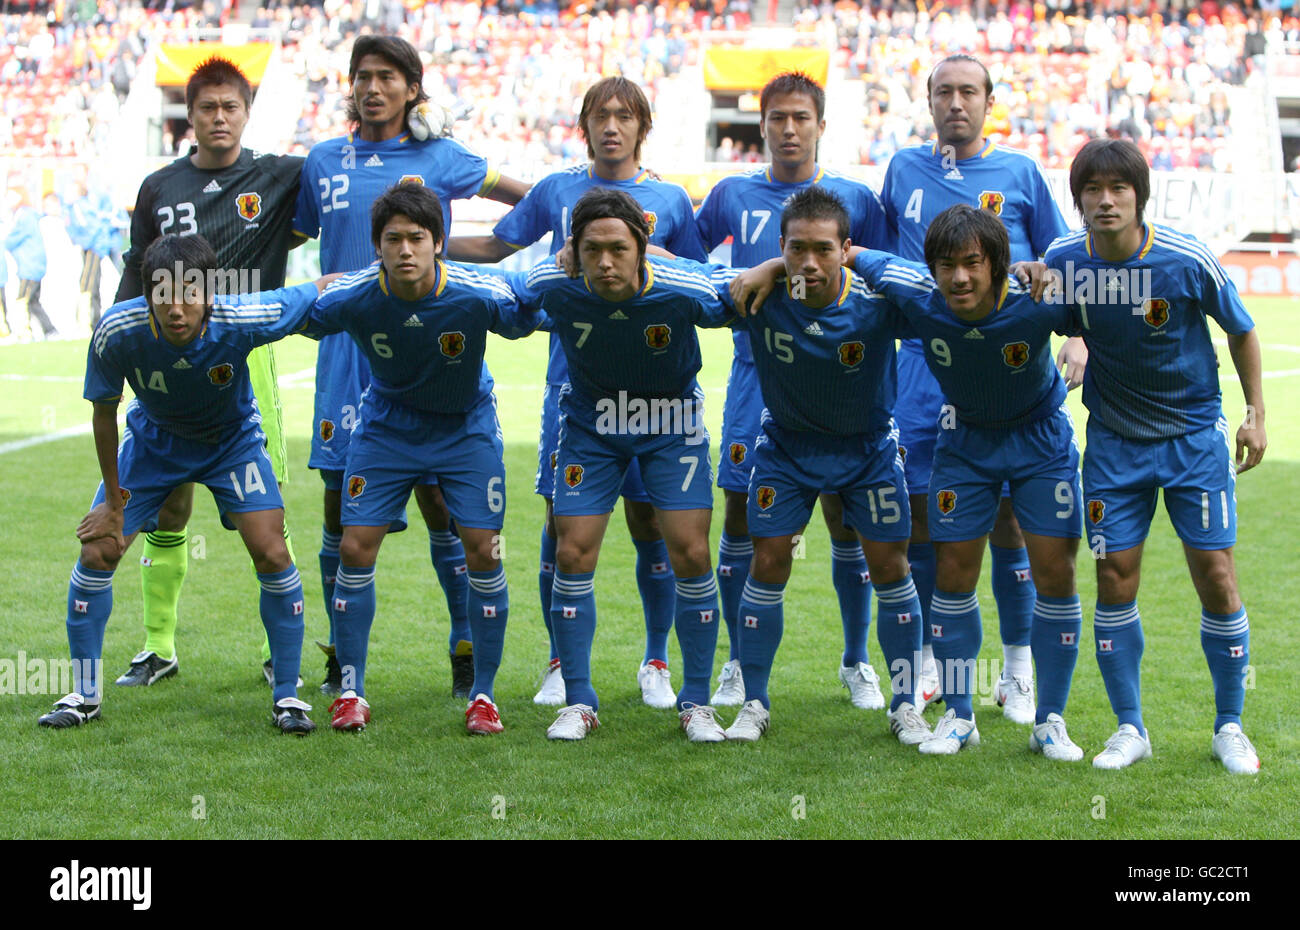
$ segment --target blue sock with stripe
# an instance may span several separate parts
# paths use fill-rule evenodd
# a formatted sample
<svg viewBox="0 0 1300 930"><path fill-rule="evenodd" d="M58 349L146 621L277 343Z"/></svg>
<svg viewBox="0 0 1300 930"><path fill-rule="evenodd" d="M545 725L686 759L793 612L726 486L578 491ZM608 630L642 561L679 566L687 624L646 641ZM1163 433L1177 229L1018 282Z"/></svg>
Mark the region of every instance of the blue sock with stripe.
<svg viewBox="0 0 1300 930"><path fill-rule="evenodd" d="M716 647L717 633L720 622L717 586L713 572L692 578L677 578L676 583L676 631L682 654L683 685L677 696L677 706L680 711L685 703L708 705L710 694L709 690Z"/></svg>
<svg viewBox="0 0 1300 930"><path fill-rule="evenodd" d="M783 635L783 600L784 584L769 584L757 581L751 576L747 576L739 604L741 621L739 633L741 650L740 660L745 690L745 701L760 700L765 708L770 708L768 683L775 656Z"/></svg>
<svg viewBox="0 0 1300 930"><path fill-rule="evenodd" d="M554 578L554 587L551 603L551 621L566 689L566 701L567 705L586 704L598 711L598 699L591 682L591 653L597 621L594 591L594 572L567 574L557 569Z"/></svg>
<svg viewBox="0 0 1300 930"><path fill-rule="evenodd" d="M1135 600L1124 604L1110 605L1096 604L1094 619L1094 632L1097 660L1109 701L1120 725L1130 723L1142 734L1146 733L1142 720L1140 690L1140 667L1144 646L1144 639L1139 612Z"/></svg>
<svg viewBox="0 0 1300 930"><path fill-rule="evenodd" d="M992 588L998 611L1001 640L1004 645L1030 646L1036 594L1026 549L1022 547L1013 549L996 546L990 543Z"/></svg>
<svg viewBox="0 0 1300 930"><path fill-rule="evenodd" d="M923 612L929 608L934 594L937 565L936 555L932 543L927 542L908 544L907 557L910 564L913 581ZM927 624L921 624L923 646L931 646L931 634Z"/></svg>
<svg viewBox="0 0 1300 930"><path fill-rule="evenodd" d="M553 660L559 657L552 625L551 605L554 582L557 540L543 528L541 535L538 582L539 596L543 619L550 644L550 659Z"/></svg>
<svg viewBox="0 0 1300 930"><path fill-rule="evenodd" d="M66 626L70 655L73 662L75 689L91 705L99 705L102 696L99 689L104 635L113 602L112 584L113 572L88 569L78 561L71 574L67 603Z"/></svg>
<svg viewBox="0 0 1300 930"><path fill-rule="evenodd" d="M729 535L724 529L719 545L717 576L721 606L729 636L729 661L740 659L738 631L739 604L749 571L753 553L753 543L749 537Z"/></svg>
<svg viewBox="0 0 1300 930"><path fill-rule="evenodd" d="M632 539L637 555L635 572L643 609L646 634L646 641L643 665L654 659L667 663L668 638L673 626L675 610L675 577L669 563L666 543L661 539L647 541Z"/></svg>
<svg viewBox="0 0 1300 930"><path fill-rule="evenodd" d="M1031 649L1036 670L1038 691L1035 718L1035 724L1043 724L1050 713L1064 715L1078 654L1078 643L1082 625L1081 603L1077 593L1069 597L1051 597L1038 593L1035 603L1031 639Z"/></svg>
<svg viewBox="0 0 1300 930"><path fill-rule="evenodd" d="M1216 614L1203 609L1201 616L1201 644L1209 667L1215 694L1216 716L1213 729L1217 733L1227 722L1240 725L1244 704L1244 678L1249 661L1249 622L1244 606L1230 614Z"/></svg>
<svg viewBox="0 0 1300 930"><path fill-rule="evenodd" d="M866 560L859 541L840 542L831 539L832 582L838 598L844 638L842 666L851 667L860 662L869 664L868 635L871 617L871 598L872 588Z"/></svg>
<svg viewBox="0 0 1300 930"><path fill-rule="evenodd" d="M877 635L887 666L893 693L890 706L891 713L905 702L914 704L920 671L922 608L911 573L896 583L884 585L877 583L875 588L878 602L877 622Z"/></svg>
<svg viewBox="0 0 1300 930"><path fill-rule="evenodd" d="M270 650L274 681L272 698L277 701L283 698L296 697L305 625L304 597L299 573L295 565L291 565L281 572L257 574L261 589L259 607Z"/></svg>
<svg viewBox="0 0 1300 930"><path fill-rule="evenodd" d="M509 597L504 567L499 563L495 570L487 572L468 572L468 611L474 649L474 681L471 691L471 699L477 698L479 694L486 694L490 700L494 700L493 691L494 680L503 655L504 637L509 611Z"/></svg>
<svg viewBox="0 0 1300 930"><path fill-rule="evenodd" d="M927 618L932 637L932 646L938 666L945 703L960 718L973 721L973 684L975 665L982 640L982 623L978 599L975 592L945 592L936 588Z"/></svg>
<svg viewBox="0 0 1300 930"><path fill-rule="evenodd" d="M358 696L365 696L364 683L369 637L376 610L375 565L350 567L340 564L336 576L332 606L334 621L336 656L342 671L342 691L355 691Z"/></svg>
<svg viewBox="0 0 1300 930"><path fill-rule="evenodd" d="M333 591L340 559L339 554L342 533L334 534L322 526L322 542L319 556L322 590L326 614L329 624L329 643L335 643L335 637L332 607Z"/></svg>
<svg viewBox="0 0 1300 930"><path fill-rule="evenodd" d="M443 589L450 617L449 654L463 654L466 648L459 645L463 642L473 642L468 610L468 573L463 545L458 536L449 529L448 531L429 531L431 561Z"/></svg>

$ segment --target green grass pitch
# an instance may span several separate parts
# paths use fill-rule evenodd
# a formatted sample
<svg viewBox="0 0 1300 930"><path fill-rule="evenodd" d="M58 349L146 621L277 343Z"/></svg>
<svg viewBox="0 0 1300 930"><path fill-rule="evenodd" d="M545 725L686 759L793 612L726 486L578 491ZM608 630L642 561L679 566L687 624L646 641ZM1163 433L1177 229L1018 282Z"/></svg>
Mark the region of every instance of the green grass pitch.
<svg viewBox="0 0 1300 930"><path fill-rule="evenodd" d="M635 682L644 629L632 570L634 554L621 518L613 519L597 574L599 625L593 664L603 727L581 744L550 744L543 733L554 712L530 702L548 653L536 592L541 502L531 493L546 340L492 341L489 352L507 445L508 495L504 551L513 607L496 695L507 731L494 739L465 735L462 702L450 698L446 609L420 528L389 538L380 555L368 684L375 720L361 735L332 733L317 685L324 664L309 640L326 635L317 566L321 484L306 468L315 346L296 337L277 347L293 468L286 505L307 596L306 689L320 730L308 739L283 738L269 725L269 694L260 674L256 582L238 537L220 529L210 497L200 489L191 525L193 556L181 603L180 676L148 689L107 688L103 720L76 732L40 730L35 721L57 695L0 694L0 735L12 773L0 782L6 836L18 838L559 837L651 838L828 837L1296 838L1300 833L1297 720L1300 636L1294 624L1300 593L1296 516L1300 495L1300 305L1288 300L1252 300L1264 347L1269 448L1263 465L1239 480L1238 578L1252 622L1253 687L1247 693L1245 724L1264 762L1258 778L1229 777L1210 754L1213 694L1199 642L1199 610L1174 533L1159 510L1146 551L1140 603L1147 638L1143 699L1155 757L1120 773L1050 763L1027 752L1028 733L976 698L983 745L952 758L925 758L889 736L884 713L854 710L836 679L842 635L829 578L828 538L815 515L786 597L786 633L772 679L773 727L758 745L688 745L672 712L642 707ZM67 658L64 618L68 576L78 551L73 532L99 480L81 387L85 342L0 347L0 475L0 542L6 583L0 586L0 660ZM1085 548L1078 568L1086 625L1068 712L1071 734L1091 758L1114 728L1092 652L1093 566ZM121 564L105 646L105 675L111 682L143 642L136 549ZM701 332L714 457L730 351L727 332ZM983 659L1000 659L996 610L986 580L979 591L985 623ZM1241 395L1223 349L1224 405L1234 429L1241 419ZM21 441L65 432L64 437L16 448ZM714 552L721 525L720 492L713 527ZM873 630L870 651L884 673ZM1072 394L1080 435L1085 418Z"/></svg>

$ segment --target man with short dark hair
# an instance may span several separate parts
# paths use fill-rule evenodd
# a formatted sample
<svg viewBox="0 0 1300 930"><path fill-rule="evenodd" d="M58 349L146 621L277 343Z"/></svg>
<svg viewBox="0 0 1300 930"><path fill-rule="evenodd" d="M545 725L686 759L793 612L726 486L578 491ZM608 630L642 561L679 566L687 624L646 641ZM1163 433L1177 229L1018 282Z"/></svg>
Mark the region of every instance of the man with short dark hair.
<svg viewBox="0 0 1300 930"><path fill-rule="evenodd" d="M626 191L643 207L650 225L649 242L684 258L701 261L707 256L697 233L689 196L680 186L656 179L640 162L642 147L653 125L650 104L641 88L623 77L608 77L596 83L585 93L579 115L579 130L586 140L590 163L554 172L537 183L519 205L497 224L491 237L454 237L448 244L449 257L478 261L496 261L549 235L552 255L559 251L569 235L571 215L579 198L594 187ZM675 578L636 461L631 462L622 489L624 513L637 555L635 572L645 620L646 646L636 679L644 702L651 707L668 708L676 704L668 663L668 638L672 627ZM551 644L550 662L534 703L557 706L566 703L561 666L550 617L557 542L554 522L555 458L559 432L558 398L569 376L559 336L552 332L543 406L535 491L546 499L546 513L541 540L539 590L543 615Z"/></svg>
<svg viewBox="0 0 1300 930"><path fill-rule="evenodd" d="M187 112L197 140L191 152L149 175L141 184L131 221L130 244L115 299L117 303L147 294L154 283L140 269L145 251L161 234L203 235L216 251L224 289L233 294L269 290L283 286L288 253L296 244L290 228L303 158L260 153L242 146L241 138L250 114L252 86L234 63L215 56L201 63L186 83ZM146 687L178 673L179 663L175 645L180 591L188 568L188 522L193 506L193 485L183 483L161 505L155 529L146 533L141 569L145 644L115 684ZM249 373L277 484L285 484L289 474L274 356L270 345L259 345L249 355ZM263 673L270 682L274 675L268 643L262 649Z"/></svg>
<svg viewBox="0 0 1300 930"><path fill-rule="evenodd" d="M398 183L375 200L371 212L371 241L381 260L341 280L322 297L311 317L308 334L344 333L355 342L370 367L370 380L349 449L343 484L341 553L331 603L343 692L330 709L334 729L363 730L371 716L365 693L365 671L369 634L375 615L375 566L380 546L391 527L404 528L406 503L413 489L438 483L465 545L468 574L467 615L474 648L473 698L466 710L466 727L474 735L503 731L492 688L502 653L509 602L499 543L505 508L503 447L491 381L482 362L489 330L513 339L529 334L540 321L540 314L522 312L505 282L460 265L439 261L444 235L442 206L428 186Z"/></svg>
<svg viewBox="0 0 1300 930"><path fill-rule="evenodd" d="M957 202L991 210L1008 229L1012 261L1036 261L1055 238L1068 231L1037 162L1025 153L993 144L984 137L985 116L992 103L993 82L982 62L968 54L954 54L937 63L927 79L928 100L937 140L898 151L887 167L881 195L889 221L899 237L895 251L907 261L924 261L924 235L934 217ZM1003 651L1003 669L993 694L1009 720L1031 725L1035 718L1030 640L1035 596L1029 561L1009 498L1003 497L989 541L992 587L997 604ZM927 367L920 342L905 339L899 351L899 398L897 416L912 506L913 535L909 555L923 603L928 609L934 585L935 556L928 532L926 494L944 397ZM918 707L941 699L926 625ZM1076 339L1060 355L1071 358L1065 375L1076 386L1086 360Z"/></svg>
<svg viewBox="0 0 1300 930"><path fill-rule="evenodd" d="M301 583L284 538L282 499L274 477L249 379L246 357L252 349L301 329L327 279L289 289L241 295L214 295L212 283L219 267L216 254L201 235L168 234L146 249L138 267L150 284L149 295L117 303L107 311L90 344L84 396L94 404L93 428L102 481L91 509L76 531L83 547L70 581L66 623L77 688L38 721L43 727L76 727L100 717L101 685L99 672L105 628L112 608L112 575L137 532L154 527L162 502L180 485L200 481L213 491L225 528L238 530L252 558L262 590L260 612L270 645L273 674L273 723L286 733L305 734L314 730L307 705L296 697L305 612ZM125 381L136 395L126 414L127 432L119 447L117 411Z"/></svg>
<svg viewBox="0 0 1300 930"><path fill-rule="evenodd" d="M304 164L293 228L302 238L321 236L320 263L323 272L353 272L371 265L374 255L369 219L369 207L384 190L401 181L428 186L439 199L445 229L450 229L450 201L479 195L514 205L528 191L526 185L502 175L454 139L438 136L418 141L407 126L419 126L421 135L429 135L420 107L426 100L418 51L405 40L389 36L362 35L353 44L349 68L350 91L345 107L355 132L314 145ZM360 396L371 378L367 361L352 341L338 333L322 340L318 353L313 437L309 467L318 470L324 483L324 521L320 562L323 593L327 607L332 603L342 529L340 509L349 438L356 425ZM449 650L454 696L469 698L474 678L473 650L466 610L467 585L465 553L435 483L416 485L416 499L430 526L430 555L446 596L450 617ZM341 694L341 670L333 649L334 633L331 629L323 694Z"/></svg>
<svg viewBox="0 0 1300 930"><path fill-rule="evenodd" d="M1152 755L1142 715L1139 672L1144 642L1137 602L1143 548L1160 489L1180 540L1201 606L1201 642L1213 683L1216 711L1211 751L1232 774L1256 774L1260 759L1241 726L1250 639L1248 618L1238 591L1233 556L1236 534L1236 476L1260 463L1267 447L1259 336L1232 283L1209 248L1193 237L1143 220L1150 189L1149 168L1140 150L1128 140L1098 139L1083 146L1070 167L1070 189L1085 227L1054 242L1047 252L1046 263L1060 272L1090 356L1082 391L1089 415L1083 474L1088 529L1096 558L1098 590L1094 627L1097 662L1119 727L1092 762L1097 768L1118 769ZM1208 317L1223 329L1246 402L1246 416L1233 441L1222 408L1216 351L1210 339Z"/></svg>

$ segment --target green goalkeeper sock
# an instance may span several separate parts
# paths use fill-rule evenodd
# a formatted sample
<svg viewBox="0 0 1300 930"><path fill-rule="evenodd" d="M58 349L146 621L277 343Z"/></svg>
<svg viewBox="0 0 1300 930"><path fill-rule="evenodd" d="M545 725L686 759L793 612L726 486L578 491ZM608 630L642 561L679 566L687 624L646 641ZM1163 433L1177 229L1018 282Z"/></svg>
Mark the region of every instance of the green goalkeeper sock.
<svg viewBox="0 0 1300 930"><path fill-rule="evenodd" d="M283 529L283 534L291 560L296 566L296 557L290 532L286 524ZM271 655L270 644L264 629L263 628L262 660L264 664L270 661Z"/></svg>
<svg viewBox="0 0 1300 930"><path fill-rule="evenodd" d="M187 571L187 531L176 532L156 531L147 534L141 563L142 595L146 636L145 651L154 651L161 659L175 658L175 633L177 625L177 610L181 588Z"/></svg>

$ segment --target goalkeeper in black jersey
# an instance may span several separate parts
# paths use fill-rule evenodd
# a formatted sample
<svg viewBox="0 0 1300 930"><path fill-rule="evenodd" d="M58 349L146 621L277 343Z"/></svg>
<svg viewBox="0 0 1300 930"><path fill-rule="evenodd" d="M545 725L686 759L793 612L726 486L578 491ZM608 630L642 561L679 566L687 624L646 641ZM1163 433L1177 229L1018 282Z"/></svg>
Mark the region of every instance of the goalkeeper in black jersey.
<svg viewBox="0 0 1300 930"><path fill-rule="evenodd" d="M288 251L300 241L291 230L303 158L258 153L243 147L240 139L249 117L253 91L245 75L230 61L213 56L197 68L186 85L186 109L197 140L190 153L148 176L141 185L131 223L131 242L115 301L119 302L148 293L152 283L141 278L141 260L147 247L159 236L202 234L215 249L219 262L216 280L208 289L226 293L250 293L283 287ZM193 484L174 490L158 512L155 531L148 532L141 562L146 642L116 684L146 686L177 673L178 664L174 641L180 589L187 570L187 524L192 508ZM289 479L272 347L257 347L247 360L275 477L282 484ZM263 644L264 672L271 681L270 648Z"/></svg>

